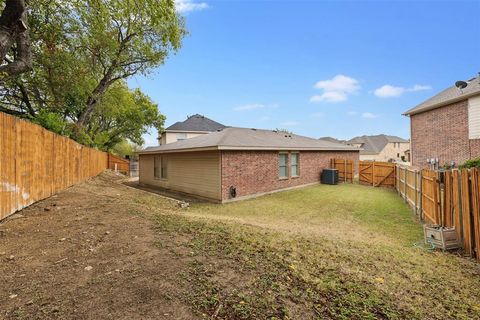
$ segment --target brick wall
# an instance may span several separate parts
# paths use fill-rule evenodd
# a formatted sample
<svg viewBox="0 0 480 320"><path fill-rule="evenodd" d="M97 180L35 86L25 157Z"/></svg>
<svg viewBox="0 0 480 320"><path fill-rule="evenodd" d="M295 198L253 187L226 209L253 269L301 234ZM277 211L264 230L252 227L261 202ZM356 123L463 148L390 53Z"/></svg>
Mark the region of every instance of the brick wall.
<svg viewBox="0 0 480 320"><path fill-rule="evenodd" d="M480 139L471 139L470 142L470 158L475 158L480 157Z"/></svg>
<svg viewBox="0 0 480 320"><path fill-rule="evenodd" d="M411 133L412 165L420 167L427 167L426 159L430 158L439 158L440 166L455 160L456 165L462 163L470 158L470 143L468 137L468 101L465 100L436 109L411 116Z"/></svg>
<svg viewBox="0 0 480 320"><path fill-rule="evenodd" d="M358 167L359 152L350 151L346 152L314 151L299 152L299 177L291 177L284 179L279 179L279 161L278 156L279 152L275 151L222 151L222 196L223 200L229 199L229 190L230 186L236 186L237 197L241 197L251 195L318 182L320 181L320 173L323 168L329 167L331 158L343 158L355 160L355 171ZM287 161L290 165L290 154Z"/></svg>

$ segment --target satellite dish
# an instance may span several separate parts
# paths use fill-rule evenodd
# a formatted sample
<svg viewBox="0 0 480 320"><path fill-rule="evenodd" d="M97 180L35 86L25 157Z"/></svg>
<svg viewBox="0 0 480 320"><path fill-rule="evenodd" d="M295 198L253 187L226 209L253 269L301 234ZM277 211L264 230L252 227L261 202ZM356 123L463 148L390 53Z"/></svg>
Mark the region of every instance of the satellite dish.
<svg viewBox="0 0 480 320"><path fill-rule="evenodd" d="M456 87L461 90L467 87L468 83L467 85L467 82L463 81L456 81L455 84Z"/></svg>

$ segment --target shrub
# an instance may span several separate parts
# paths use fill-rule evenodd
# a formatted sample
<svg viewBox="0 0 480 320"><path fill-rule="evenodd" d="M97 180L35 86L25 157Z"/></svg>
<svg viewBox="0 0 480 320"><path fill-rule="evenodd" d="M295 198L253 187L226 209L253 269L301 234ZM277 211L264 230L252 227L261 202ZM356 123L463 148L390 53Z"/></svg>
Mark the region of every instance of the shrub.
<svg viewBox="0 0 480 320"><path fill-rule="evenodd" d="M480 157L478 157L476 158L470 159L465 162L458 167L462 169L469 168L480 168Z"/></svg>

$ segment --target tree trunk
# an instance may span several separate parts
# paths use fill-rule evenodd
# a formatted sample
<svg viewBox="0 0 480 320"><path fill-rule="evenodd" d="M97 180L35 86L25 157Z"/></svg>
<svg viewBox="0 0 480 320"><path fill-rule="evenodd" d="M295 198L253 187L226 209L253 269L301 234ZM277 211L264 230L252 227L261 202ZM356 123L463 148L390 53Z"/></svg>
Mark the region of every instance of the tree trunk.
<svg viewBox="0 0 480 320"><path fill-rule="evenodd" d="M25 0L6 0L5 8L0 17L0 63L6 62L6 57L13 44L16 43L16 55L14 61L0 66L0 79L17 75L32 69L32 63L29 33Z"/></svg>

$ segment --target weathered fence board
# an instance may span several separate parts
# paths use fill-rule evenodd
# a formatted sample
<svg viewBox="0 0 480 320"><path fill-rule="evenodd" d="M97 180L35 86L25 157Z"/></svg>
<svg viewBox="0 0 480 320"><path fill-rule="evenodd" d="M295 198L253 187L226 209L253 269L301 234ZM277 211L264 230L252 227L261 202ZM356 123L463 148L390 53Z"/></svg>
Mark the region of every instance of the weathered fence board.
<svg viewBox="0 0 480 320"><path fill-rule="evenodd" d="M354 165L354 161L346 159L331 159L331 162L330 167L338 170L339 174L339 181L344 182L349 182L353 183L355 171Z"/></svg>
<svg viewBox="0 0 480 320"><path fill-rule="evenodd" d="M112 154L108 154L108 167L109 169L117 171L123 174L128 175L130 174L130 161L113 155Z"/></svg>
<svg viewBox="0 0 480 320"><path fill-rule="evenodd" d="M70 139L60 136L34 124L0 112L0 220L5 217L37 201L48 197L76 183L83 181L104 171L108 165L107 153L83 146Z"/></svg>
<svg viewBox="0 0 480 320"><path fill-rule="evenodd" d="M421 212L421 217L426 223L448 227L455 227L457 238L460 239L465 253L471 256L475 256L480 260L480 169L447 170L443 171L421 170L397 166L396 175L396 187L398 194L410 204L416 213ZM416 174L416 185L413 178Z"/></svg>
<svg viewBox="0 0 480 320"><path fill-rule="evenodd" d="M433 171L429 170L423 170L422 173L421 183L422 185L422 215L426 221L432 224L440 224L441 222L440 212L439 191L439 179L438 172Z"/></svg>
<svg viewBox="0 0 480 320"><path fill-rule="evenodd" d="M412 208L415 213L419 218L423 218L421 207L422 199L422 185L421 172L417 170L407 167L398 165L396 166L395 181L396 179L395 187L399 194Z"/></svg>
<svg viewBox="0 0 480 320"><path fill-rule="evenodd" d="M359 179L360 183L365 184L371 185L377 187L395 187L395 167L396 167L394 163L383 162L365 161L359 161Z"/></svg>

